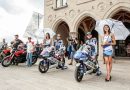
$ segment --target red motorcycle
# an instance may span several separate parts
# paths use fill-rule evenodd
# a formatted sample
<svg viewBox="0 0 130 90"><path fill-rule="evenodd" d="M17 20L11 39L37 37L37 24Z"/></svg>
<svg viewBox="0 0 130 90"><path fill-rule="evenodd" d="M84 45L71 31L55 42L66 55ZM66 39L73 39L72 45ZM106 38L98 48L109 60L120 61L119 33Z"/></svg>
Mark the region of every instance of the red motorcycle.
<svg viewBox="0 0 130 90"><path fill-rule="evenodd" d="M11 64L15 64L18 65L20 63L25 63L27 61L26 58L26 54L27 54L26 50L19 50L13 49L10 55L5 57L2 61L1 63L3 67L7 67L11 65ZM38 56L36 53L37 52L34 52L32 58L32 65L33 65L37 62Z"/></svg>

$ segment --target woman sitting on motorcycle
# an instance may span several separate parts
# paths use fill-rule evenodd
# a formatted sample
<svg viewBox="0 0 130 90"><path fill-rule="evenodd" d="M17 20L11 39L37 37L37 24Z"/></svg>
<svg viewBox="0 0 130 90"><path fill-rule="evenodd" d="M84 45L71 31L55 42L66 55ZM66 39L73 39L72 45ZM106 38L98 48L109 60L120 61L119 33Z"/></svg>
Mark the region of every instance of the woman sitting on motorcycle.
<svg viewBox="0 0 130 90"><path fill-rule="evenodd" d="M43 55L46 51L47 47L48 48L48 50L51 45L52 41L50 37L50 34L48 33L46 33L46 37L44 38L43 42L42 46L43 44L43 52L42 50L41 55Z"/></svg>
<svg viewBox="0 0 130 90"><path fill-rule="evenodd" d="M43 43L44 48L52 46L51 45L52 41L50 37L50 34L48 33L46 33L46 37L44 38Z"/></svg>

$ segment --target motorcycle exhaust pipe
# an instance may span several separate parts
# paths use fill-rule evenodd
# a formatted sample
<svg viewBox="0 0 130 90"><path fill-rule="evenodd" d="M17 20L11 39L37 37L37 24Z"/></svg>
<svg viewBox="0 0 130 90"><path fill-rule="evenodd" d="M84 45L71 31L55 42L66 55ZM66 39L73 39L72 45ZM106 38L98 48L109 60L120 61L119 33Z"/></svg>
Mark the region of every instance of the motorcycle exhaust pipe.
<svg viewBox="0 0 130 90"><path fill-rule="evenodd" d="M89 62L84 63L91 68L94 69L96 69L96 67L93 63ZM91 64L91 65L90 66L90 64Z"/></svg>
<svg viewBox="0 0 130 90"><path fill-rule="evenodd" d="M90 70L84 73L84 75L85 75L89 74L93 72L93 69Z"/></svg>
<svg viewBox="0 0 130 90"><path fill-rule="evenodd" d="M49 69L55 68L59 65L57 64L53 64L55 65L50 65Z"/></svg>

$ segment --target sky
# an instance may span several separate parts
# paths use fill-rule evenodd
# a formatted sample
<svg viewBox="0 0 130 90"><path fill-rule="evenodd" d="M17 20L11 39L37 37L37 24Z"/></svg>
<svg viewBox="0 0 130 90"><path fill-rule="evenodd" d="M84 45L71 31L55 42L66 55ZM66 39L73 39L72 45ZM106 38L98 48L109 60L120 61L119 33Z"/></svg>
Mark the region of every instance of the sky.
<svg viewBox="0 0 130 90"><path fill-rule="evenodd" d="M39 13L44 14L43 8L44 6L44 0L0 0L0 40L1 42L2 38L4 38L8 41L12 40L13 39L15 34L19 34L19 35L22 40L23 36L23 35L29 22L31 18L32 14L34 11Z"/></svg>

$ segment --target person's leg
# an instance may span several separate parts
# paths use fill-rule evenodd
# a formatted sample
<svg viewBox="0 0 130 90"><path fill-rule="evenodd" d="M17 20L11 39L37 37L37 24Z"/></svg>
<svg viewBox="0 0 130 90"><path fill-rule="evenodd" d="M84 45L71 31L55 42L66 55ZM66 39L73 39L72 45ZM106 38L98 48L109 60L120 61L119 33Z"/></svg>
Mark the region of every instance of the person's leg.
<svg viewBox="0 0 130 90"><path fill-rule="evenodd" d="M105 60L106 65L107 73L106 79L109 80L110 76L110 69L109 62L109 58L105 56L104 58Z"/></svg>
<svg viewBox="0 0 130 90"><path fill-rule="evenodd" d="M71 52L70 58L70 62L69 65L72 65L73 63L73 56L74 52Z"/></svg>
<svg viewBox="0 0 130 90"><path fill-rule="evenodd" d="M97 68L96 71L96 75L99 76L102 74L100 70L98 59L98 55L96 55L95 58L95 64Z"/></svg>
<svg viewBox="0 0 130 90"><path fill-rule="evenodd" d="M110 71L109 71L111 74L112 66L112 57L110 55L109 59L109 63Z"/></svg>
<svg viewBox="0 0 130 90"><path fill-rule="evenodd" d="M29 53L29 64L31 67L32 63L32 53Z"/></svg>
<svg viewBox="0 0 130 90"><path fill-rule="evenodd" d="M103 64L105 64L105 59L103 55Z"/></svg>
<svg viewBox="0 0 130 90"><path fill-rule="evenodd" d="M29 53L27 53L26 58L27 61L26 62L27 66L29 66Z"/></svg>

